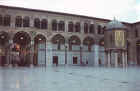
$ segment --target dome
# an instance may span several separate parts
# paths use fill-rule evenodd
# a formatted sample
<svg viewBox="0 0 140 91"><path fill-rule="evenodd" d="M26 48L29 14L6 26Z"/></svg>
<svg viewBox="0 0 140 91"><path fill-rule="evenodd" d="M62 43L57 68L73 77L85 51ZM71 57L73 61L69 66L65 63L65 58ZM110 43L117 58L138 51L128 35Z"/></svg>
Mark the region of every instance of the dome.
<svg viewBox="0 0 140 91"><path fill-rule="evenodd" d="M114 19L115 20L113 20L107 24L106 28L107 30L116 29L126 29L126 27L120 22Z"/></svg>

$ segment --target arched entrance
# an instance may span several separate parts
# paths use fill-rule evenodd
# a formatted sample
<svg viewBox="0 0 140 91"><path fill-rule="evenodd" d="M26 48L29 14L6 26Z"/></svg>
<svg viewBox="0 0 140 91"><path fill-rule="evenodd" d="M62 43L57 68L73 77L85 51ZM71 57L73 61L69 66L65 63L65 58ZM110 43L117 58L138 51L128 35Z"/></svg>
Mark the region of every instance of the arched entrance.
<svg viewBox="0 0 140 91"><path fill-rule="evenodd" d="M7 59L8 61L8 48L9 50L8 46L9 40L9 36L7 32L2 31L1 33L0 31L0 65L4 66L4 65L8 63Z"/></svg>
<svg viewBox="0 0 140 91"><path fill-rule="evenodd" d="M21 66L28 66L30 63L30 45L31 39L28 33L27 33L23 31L19 32L17 32L14 37L13 40L12 55L12 61L11 59L12 63L13 64L17 64Z"/></svg>
<svg viewBox="0 0 140 91"><path fill-rule="evenodd" d="M34 59L33 64L36 65L46 65L46 40L45 36L44 36L40 34L38 34L34 39Z"/></svg>
<svg viewBox="0 0 140 91"><path fill-rule="evenodd" d="M91 65L95 64L94 63L94 57L95 53L94 55L94 50L93 50L95 42L93 38L88 36L85 38L84 37L83 43L84 47L83 45L83 56L84 54L83 58L86 64Z"/></svg>
<svg viewBox="0 0 140 91"><path fill-rule="evenodd" d="M82 52L81 41L79 37L74 35L70 37L68 41L69 43L69 52L70 50L72 54L68 56L70 56L73 57L68 59L73 60L72 63L73 64L82 64L83 63L82 60L83 62L82 57ZM77 51L77 55L76 53ZM79 53L78 54L78 52L79 52Z"/></svg>
<svg viewBox="0 0 140 91"><path fill-rule="evenodd" d="M65 40L64 36L61 35L61 34L57 34L53 37L52 38L51 40L53 45L52 44L54 52L53 53L53 64L57 64L56 65L60 64L64 64L64 62L66 64L66 59L65 57L65 62L64 61L63 59L64 59L63 53L62 55L58 55L58 53L56 52L61 51L62 52L65 48ZM66 55L64 56L66 57ZM59 60L60 59L62 60Z"/></svg>
<svg viewBox="0 0 140 91"><path fill-rule="evenodd" d="M139 39L136 43L136 47L137 55L137 64L140 65L140 54L139 56L140 52L140 41Z"/></svg>

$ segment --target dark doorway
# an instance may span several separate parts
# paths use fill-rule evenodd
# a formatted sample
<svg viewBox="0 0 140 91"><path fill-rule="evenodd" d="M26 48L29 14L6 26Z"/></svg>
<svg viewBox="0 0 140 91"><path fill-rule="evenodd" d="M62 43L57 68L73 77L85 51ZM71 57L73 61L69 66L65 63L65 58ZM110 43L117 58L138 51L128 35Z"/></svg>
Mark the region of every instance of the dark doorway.
<svg viewBox="0 0 140 91"><path fill-rule="evenodd" d="M73 64L77 64L78 62L78 58L77 57L73 57Z"/></svg>
<svg viewBox="0 0 140 91"><path fill-rule="evenodd" d="M53 64L56 64L57 67L58 64L58 56L53 56Z"/></svg>

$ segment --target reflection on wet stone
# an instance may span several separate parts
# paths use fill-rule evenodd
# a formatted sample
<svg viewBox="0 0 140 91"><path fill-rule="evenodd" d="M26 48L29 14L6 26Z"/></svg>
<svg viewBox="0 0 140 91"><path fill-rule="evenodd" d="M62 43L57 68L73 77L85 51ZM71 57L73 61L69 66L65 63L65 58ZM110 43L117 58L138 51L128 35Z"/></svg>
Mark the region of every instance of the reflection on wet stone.
<svg viewBox="0 0 140 91"><path fill-rule="evenodd" d="M61 89L61 91L84 91L82 90L89 91L135 91L140 91L139 80L140 80L139 75L135 75L138 73L140 73L140 72L139 68L128 68L128 71L123 71L123 69L117 69L89 67L78 67L80 66L75 67L71 66L72 67L63 68L65 67L58 67L54 69L53 67L41 68L43 67L31 68L24 68L19 67L13 68L0 68L0 91L58 91L58 89Z"/></svg>

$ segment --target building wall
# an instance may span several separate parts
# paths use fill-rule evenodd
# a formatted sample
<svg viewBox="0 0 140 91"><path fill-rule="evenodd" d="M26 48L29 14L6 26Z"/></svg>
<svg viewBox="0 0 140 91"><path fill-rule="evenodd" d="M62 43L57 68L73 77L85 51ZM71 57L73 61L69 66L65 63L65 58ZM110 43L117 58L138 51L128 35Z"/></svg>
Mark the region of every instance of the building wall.
<svg viewBox="0 0 140 91"><path fill-rule="evenodd" d="M99 65L99 61L98 61L100 58L102 64L105 64L105 58L104 47L103 47L99 45L99 41L104 38L104 34L99 34L98 25L101 25L103 28L108 22L110 22L103 19L91 18L78 16L62 14L60 13L42 12L37 11L23 10L16 8L17 9L10 8L6 8L0 7L0 11L2 16L9 15L11 16L11 23L10 27L0 26L0 31L4 31L8 32L10 36L10 40L12 40L12 39L15 34L16 33L20 31L24 31L28 33L30 35L31 39L31 41L35 41L34 40L35 35L39 34L41 34L45 36L46 38L46 64L48 65L52 65L52 57L54 56L58 56L59 64L65 64L65 47L64 45L68 45L68 41L71 36L74 35L78 36L80 38L81 42L81 44L80 46L73 46L73 49L76 51L69 51L67 47L67 58L68 64L72 64L72 58L75 56L79 57L78 58L78 64L80 64L80 47L82 44L83 49L82 50L82 60L86 63L87 59L90 66L91 65ZM137 58L136 60L138 54L136 52L136 41L139 40L140 40L139 36L137 38L135 35L135 28L140 29L140 24L129 24L125 23L125 25L127 28L128 29L127 34L127 39L130 44L129 47L129 52L128 61L130 61L130 63L134 64L137 62ZM24 28L25 27L21 27L19 28L15 27L15 20L16 16L21 16L23 17L28 16L30 19L30 27ZM54 45L51 41L51 40L56 34L60 34L65 37L66 42L62 47L62 50L57 50L57 45ZM48 29L38 29L34 27L34 19L36 18L43 19L47 19L48 21ZM58 21L56 22L63 21L65 22L65 31L52 31L52 27L51 22L55 19ZM80 22L81 24L81 32L68 32L68 24L71 20L75 25L76 22ZM95 42L93 46L92 47L92 51L90 52L87 51L88 47L87 49L84 45L83 47L83 40L88 36L89 36L94 39ZM95 33L93 34L89 33L85 34L84 31L84 24L85 22L90 24L94 24L95 26ZM34 36L33 32L32 34L33 31L35 34ZM138 34L139 35L139 31Z"/></svg>

